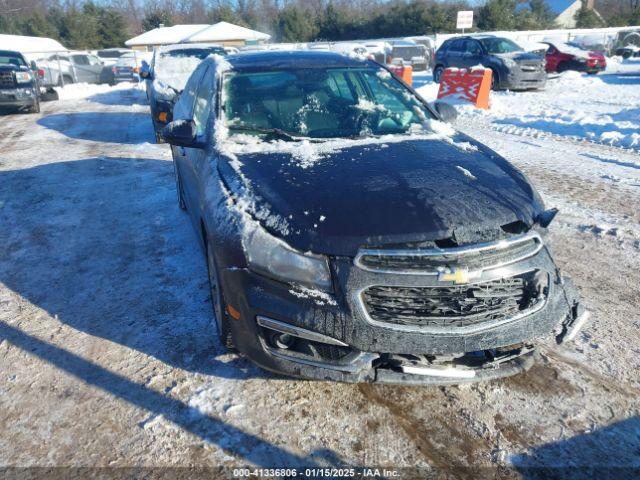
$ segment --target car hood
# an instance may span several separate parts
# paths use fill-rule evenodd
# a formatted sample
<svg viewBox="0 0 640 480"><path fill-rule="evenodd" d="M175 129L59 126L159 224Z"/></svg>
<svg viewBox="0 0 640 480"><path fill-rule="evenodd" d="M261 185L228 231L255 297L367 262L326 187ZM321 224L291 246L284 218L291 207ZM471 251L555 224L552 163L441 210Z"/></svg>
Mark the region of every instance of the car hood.
<svg viewBox="0 0 640 480"><path fill-rule="evenodd" d="M514 53L492 54L496 57L502 59L508 58L517 62L523 62L542 61L542 56L533 53L525 52L512 52Z"/></svg>
<svg viewBox="0 0 640 480"><path fill-rule="evenodd" d="M283 152L238 154L233 161L223 155L218 165L221 176L231 192L249 191L256 203L256 211L269 212L272 221L261 221L264 227L298 250L335 255L354 256L360 247L433 241L452 238L460 244L494 239L504 235L501 226L520 221L530 227L543 208L540 198L525 177L505 160L489 149L463 135L456 135L452 142L428 139L349 146L324 155L307 165L293 154ZM284 224L286 228L274 229L268 225Z"/></svg>

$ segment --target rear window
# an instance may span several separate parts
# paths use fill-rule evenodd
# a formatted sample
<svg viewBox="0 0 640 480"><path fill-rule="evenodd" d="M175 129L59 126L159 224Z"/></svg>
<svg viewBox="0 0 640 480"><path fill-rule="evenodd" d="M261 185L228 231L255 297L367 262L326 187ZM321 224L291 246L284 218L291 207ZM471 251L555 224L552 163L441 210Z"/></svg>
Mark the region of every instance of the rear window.
<svg viewBox="0 0 640 480"><path fill-rule="evenodd" d="M197 58L203 60L212 54L225 56L227 53L223 48L219 47L213 47L209 48L199 48L181 49L166 51L161 54L162 58L167 56L177 58L184 58L188 57Z"/></svg>

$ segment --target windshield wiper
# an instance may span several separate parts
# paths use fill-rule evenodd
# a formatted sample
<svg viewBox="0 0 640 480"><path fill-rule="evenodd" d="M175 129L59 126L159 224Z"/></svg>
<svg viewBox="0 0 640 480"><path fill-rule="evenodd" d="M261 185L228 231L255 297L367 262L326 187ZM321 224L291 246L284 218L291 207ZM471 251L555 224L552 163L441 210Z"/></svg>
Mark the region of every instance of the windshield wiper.
<svg viewBox="0 0 640 480"><path fill-rule="evenodd" d="M275 136L288 141L296 141L301 138L284 130L277 128L266 128L254 126L246 125L236 125L234 126L229 126L230 129L244 131L252 131L269 135Z"/></svg>

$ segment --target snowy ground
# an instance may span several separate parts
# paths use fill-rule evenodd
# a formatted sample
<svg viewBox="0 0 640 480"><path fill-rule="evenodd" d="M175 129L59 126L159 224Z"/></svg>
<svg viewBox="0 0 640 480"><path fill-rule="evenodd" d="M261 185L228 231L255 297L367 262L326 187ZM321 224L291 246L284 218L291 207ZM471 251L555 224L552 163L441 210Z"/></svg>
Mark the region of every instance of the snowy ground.
<svg viewBox="0 0 640 480"><path fill-rule="evenodd" d="M499 131L531 136L548 136L552 135L584 139L596 142L640 150L640 59L623 60L615 57L609 59L606 72L593 76L572 72L566 72L549 79L546 90L536 92L492 92L490 110L484 111L468 107L461 108L462 116L469 122L486 124ZM424 98L430 101L437 97L438 85L433 83L430 75L422 73L416 76L416 85Z"/></svg>
<svg viewBox="0 0 640 480"><path fill-rule="evenodd" d="M590 465L640 468L640 294L640 153L600 144L580 142L561 136L530 136L521 124L510 130L505 125L509 102L518 106L517 118L537 109L543 95L549 112L568 107L550 86L548 93L500 94L501 113L463 114L458 126L512 160L530 176L549 204L562 210L551 232L558 263L573 276L594 316L574 345L544 352L543 360L525 374L504 380L462 387L424 388L339 384L274 378L240 357L223 353L212 328L204 260L186 216L177 209L169 148L155 144L143 92L127 87L65 92L64 101L43 104L43 114L2 116L0 128L0 466L95 466L340 465L435 468L466 476L480 467L512 466L514 476L531 477L530 465ZM589 80L588 109L597 117L637 108L638 83L608 83L601 77Z"/></svg>

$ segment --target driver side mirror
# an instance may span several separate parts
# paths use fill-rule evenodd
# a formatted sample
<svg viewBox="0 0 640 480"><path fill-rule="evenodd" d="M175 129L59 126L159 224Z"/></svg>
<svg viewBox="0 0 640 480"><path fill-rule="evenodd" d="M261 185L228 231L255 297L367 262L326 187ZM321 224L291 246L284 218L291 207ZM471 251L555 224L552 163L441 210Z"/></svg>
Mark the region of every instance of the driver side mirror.
<svg viewBox="0 0 640 480"><path fill-rule="evenodd" d="M38 68L36 63L33 59L30 63L30 66L31 70L36 71L38 70Z"/></svg>
<svg viewBox="0 0 640 480"><path fill-rule="evenodd" d="M140 77L146 79L150 79L152 78L151 73L150 71L141 69L140 73Z"/></svg>
<svg viewBox="0 0 640 480"><path fill-rule="evenodd" d="M440 101L434 103L434 107L440 117L441 120L448 123L454 123L456 120L458 115L455 107L448 103Z"/></svg>
<svg viewBox="0 0 640 480"><path fill-rule="evenodd" d="M196 130L196 126L193 120L175 120L166 125L162 131L162 136L169 144L177 146L196 148L202 148L203 146L200 142L196 142L197 131Z"/></svg>

